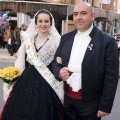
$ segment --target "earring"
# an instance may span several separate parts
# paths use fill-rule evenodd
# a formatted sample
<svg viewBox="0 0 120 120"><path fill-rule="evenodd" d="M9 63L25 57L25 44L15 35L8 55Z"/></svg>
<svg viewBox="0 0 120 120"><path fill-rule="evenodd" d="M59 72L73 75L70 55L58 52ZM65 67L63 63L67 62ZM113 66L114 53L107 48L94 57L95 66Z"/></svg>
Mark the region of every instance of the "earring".
<svg viewBox="0 0 120 120"><path fill-rule="evenodd" d="M36 25L35 30L37 33L38 31L38 27Z"/></svg>

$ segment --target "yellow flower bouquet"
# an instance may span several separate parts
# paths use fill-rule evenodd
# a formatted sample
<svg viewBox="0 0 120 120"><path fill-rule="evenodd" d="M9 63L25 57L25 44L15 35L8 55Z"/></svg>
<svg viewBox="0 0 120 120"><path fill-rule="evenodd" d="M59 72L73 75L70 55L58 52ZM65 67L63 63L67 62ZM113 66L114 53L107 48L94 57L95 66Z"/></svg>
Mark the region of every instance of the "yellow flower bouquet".
<svg viewBox="0 0 120 120"><path fill-rule="evenodd" d="M16 81L21 74L20 73L19 69L15 67L10 67L12 66L5 68L1 70L0 68L0 78L6 83L11 84Z"/></svg>

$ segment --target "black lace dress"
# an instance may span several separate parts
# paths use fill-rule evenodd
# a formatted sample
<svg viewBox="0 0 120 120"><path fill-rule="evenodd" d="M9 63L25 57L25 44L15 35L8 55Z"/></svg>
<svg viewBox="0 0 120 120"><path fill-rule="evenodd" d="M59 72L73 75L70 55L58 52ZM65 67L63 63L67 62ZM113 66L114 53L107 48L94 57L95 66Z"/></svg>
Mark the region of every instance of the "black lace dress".
<svg viewBox="0 0 120 120"><path fill-rule="evenodd" d="M1 115L0 120L63 120L63 109L62 104L58 97L54 91L51 87L40 74L33 65L28 65L28 66L24 71L21 76L18 80L14 86L6 103L4 107ZM47 67L50 68L50 65Z"/></svg>

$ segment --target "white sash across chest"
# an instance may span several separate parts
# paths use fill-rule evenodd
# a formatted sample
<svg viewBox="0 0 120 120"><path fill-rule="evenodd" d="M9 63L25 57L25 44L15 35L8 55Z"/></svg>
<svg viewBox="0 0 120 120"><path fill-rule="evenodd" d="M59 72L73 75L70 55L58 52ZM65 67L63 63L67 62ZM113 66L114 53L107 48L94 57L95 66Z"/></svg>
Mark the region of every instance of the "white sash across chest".
<svg viewBox="0 0 120 120"><path fill-rule="evenodd" d="M62 80L61 82L60 82L56 80L54 76L51 72L37 56L32 47L32 43L30 41L26 43L26 50L27 56L32 62L35 67L42 76L49 84L56 93L63 104L64 95L63 84Z"/></svg>

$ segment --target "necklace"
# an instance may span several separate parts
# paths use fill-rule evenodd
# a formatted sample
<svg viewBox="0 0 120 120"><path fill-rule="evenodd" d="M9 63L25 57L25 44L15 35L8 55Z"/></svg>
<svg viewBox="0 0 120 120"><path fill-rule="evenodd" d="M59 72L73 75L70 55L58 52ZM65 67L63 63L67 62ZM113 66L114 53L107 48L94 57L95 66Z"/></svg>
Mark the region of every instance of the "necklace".
<svg viewBox="0 0 120 120"><path fill-rule="evenodd" d="M37 48L37 47L35 43L35 38L34 40L34 44L36 52L37 57L38 57L40 49L42 48L49 39L48 37L47 39L41 47Z"/></svg>

